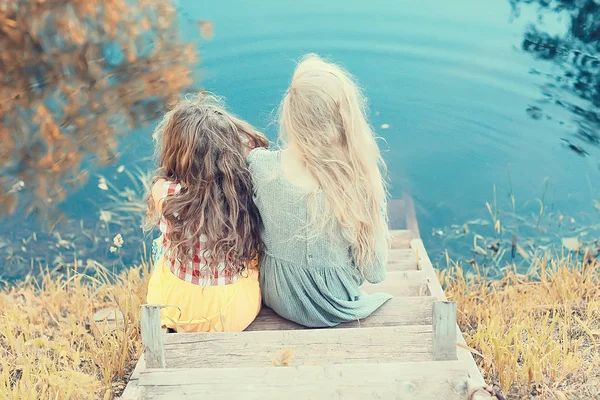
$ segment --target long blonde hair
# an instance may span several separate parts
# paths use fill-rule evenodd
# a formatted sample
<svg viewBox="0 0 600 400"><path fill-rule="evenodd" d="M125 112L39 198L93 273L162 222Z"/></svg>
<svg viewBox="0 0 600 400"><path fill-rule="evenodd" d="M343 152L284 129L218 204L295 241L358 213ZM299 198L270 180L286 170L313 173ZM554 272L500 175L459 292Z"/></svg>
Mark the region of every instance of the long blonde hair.
<svg viewBox="0 0 600 400"><path fill-rule="evenodd" d="M376 142L374 133L366 118L366 100L352 76L337 65L325 61L313 53L305 56L297 66L290 85L279 108L280 128L280 141L293 145L300 153L301 159L325 196L318 203L316 191L308 198L312 226L332 232L337 222L345 239L350 243L355 263L362 272L371 265L377 256L377 246L385 246L382 262L386 262L389 237L387 213L385 207L387 190L384 179L385 165Z"/></svg>

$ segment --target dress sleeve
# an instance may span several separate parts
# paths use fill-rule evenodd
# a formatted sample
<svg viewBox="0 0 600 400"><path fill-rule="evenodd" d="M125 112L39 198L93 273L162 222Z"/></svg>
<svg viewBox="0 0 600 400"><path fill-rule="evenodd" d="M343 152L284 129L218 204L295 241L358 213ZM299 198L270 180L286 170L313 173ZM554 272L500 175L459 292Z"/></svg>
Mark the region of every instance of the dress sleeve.
<svg viewBox="0 0 600 400"><path fill-rule="evenodd" d="M375 245L376 246L375 257L371 265L363 269L363 273L364 277L368 282L373 284L381 282L385 280L387 275L387 265L389 246L389 241L387 237L387 231L385 235L379 235ZM381 212L387 221L387 199L384 199L383 203L381 206Z"/></svg>
<svg viewBox="0 0 600 400"><path fill-rule="evenodd" d="M181 190L181 186L179 183L166 180L164 183L162 195L161 199L163 199L167 197L168 196L173 195L177 193Z"/></svg>
<svg viewBox="0 0 600 400"><path fill-rule="evenodd" d="M256 194L258 188L267 178L269 174L269 170L273 168L269 164L269 159L273 152L264 148L255 148L249 153L248 158L248 166L252 179L253 183L254 193Z"/></svg>
<svg viewBox="0 0 600 400"><path fill-rule="evenodd" d="M387 275L387 244L388 246L387 240L382 240L376 245L377 247L375 257L371 265L363 269L363 274L365 279L370 283L375 284L381 282L385 280Z"/></svg>

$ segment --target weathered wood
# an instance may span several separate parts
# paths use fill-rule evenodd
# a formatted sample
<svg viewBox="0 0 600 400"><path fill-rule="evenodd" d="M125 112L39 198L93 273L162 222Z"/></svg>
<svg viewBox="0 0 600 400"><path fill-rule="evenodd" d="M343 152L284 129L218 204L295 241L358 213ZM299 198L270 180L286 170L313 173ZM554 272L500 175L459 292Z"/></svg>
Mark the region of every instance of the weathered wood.
<svg viewBox="0 0 600 400"><path fill-rule="evenodd" d="M361 287L361 289L368 293L388 293L394 296L429 296L428 282L424 273L420 271L389 271L385 281L376 284L364 283Z"/></svg>
<svg viewBox="0 0 600 400"><path fill-rule="evenodd" d="M407 260L415 261L415 264L417 260L416 253L411 249L393 249L393 248L389 250L388 257L388 264L399 262L403 262Z"/></svg>
<svg viewBox="0 0 600 400"><path fill-rule="evenodd" d="M466 399L467 394L466 373L462 364L457 362L418 362L420 363L359 364L316 366L233 368L210 369L206 368L151 370L144 372L139 379L145 390L145 399L193 399L202 398L214 400L245 399L268 400L291 399L315 399L319 400L342 399L358 400L369 399L440 400Z"/></svg>
<svg viewBox="0 0 600 400"><path fill-rule="evenodd" d="M457 333L456 326L456 303L448 301L435 301L433 305L433 357L435 361L444 360L457 360L457 344L456 337Z"/></svg>
<svg viewBox="0 0 600 400"><path fill-rule="evenodd" d="M388 213L389 225L390 229L397 229L395 230L407 229L405 205L405 201L401 199L392 199L388 201L387 209Z"/></svg>
<svg viewBox="0 0 600 400"><path fill-rule="evenodd" d="M335 328L361 328L385 326L424 325L428 325L432 324L432 308L435 298L424 296L422 297L395 297L390 300L368 317L362 320L341 324ZM245 331L284 330L289 330L306 329L305 327L285 319L277 315L274 311L264 306L260 313L255 320Z"/></svg>
<svg viewBox="0 0 600 400"><path fill-rule="evenodd" d="M165 351L167 368L178 368L198 366L200 360L203 367L212 368L270 366L275 354L281 350L290 349L294 352L291 365L321 365L341 363L431 361L433 336L431 325L416 326L334 329L244 332L227 332L170 334L165 336Z"/></svg>
<svg viewBox="0 0 600 400"><path fill-rule="evenodd" d="M408 193L404 193L403 197L405 201L406 225L406 227L412 234L412 238L420 238L420 233L413 200L411 195Z"/></svg>
<svg viewBox="0 0 600 400"><path fill-rule="evenodd" d="M467 384L467 391L469 395L469 400L488 400L492 399L492 396L485 386L482 386L474 383L473 379L468 379Z"/></svg>
<svg viewBox="0 0 600 400"><path fill-rule="evenodd" d="M445 301L444 293L422 242L410 237L419 231L413 227L415 221L410 223L414 232L406 230L394 231L386 281L376 285L365 284L361 289L369 293L384 292L396 296L366 319L341 325L342 329L307 329L278 317L269 309L263 310L248 332L234 333L163 334L164 369L147 369L133 375L123 398L130 399L143 392L144 398L200 398L223 399L236 398L261 399L328 399L332 398L355 399L377 398L428 399L466 399L468 374L470 389L486 385L469 351L456 347L457 342L465 344L456 322L456 305ZM273 367L273 358L281 358L281 350L290 350L289 367ZM490 399L484 391L478 391L476 399ZM457 361L434 361L450 358Z"/></svg>
<svg viewBox="0 0 600 400"><path fill-rule="evenodd" d="M125 389L120 398L122 400L139 400L142 396L142 388L139 384L139 379L141 372L146 370L144 355L142 354L138 361Z"/></svg>
<svg viewBox="0 0 600 400"><path fill-rule="evenodd" d="M390 230L391 238L391 249L406 249L410 248L410 242L412 239L412 233L408 230Z"/></svg>
<svg viewBox="0 0 600 400"><path fill-rule="evenodd" d="M156 305L144 304L141 308L141 314L140 318L142 342L144 347L144 355L147 368L165 368L165 354L160 316L161 305Z"/></svg>
<svg viewBox="0 0 600 400"><path fill-rule="evenodd" d="M391 249L388 256L387 271L409 271L418 269L418 265L416 255L413 250L409 249Z"/></svg>
<svg viewBox="0 0 600 400"><path fill-rule="evenodd" d="M429 295L442 300L446 299L444 292L441 286L423 243L421 239L413 239L411 242L411 247L417 254L420 270L427 278ZM457 358L467 366L469 377L471 381L474 385L482 387L486 385L485 381L479 369L476 364L470 351L466 349L468 347L463 337L460 327L456 324L457 336L457 342L459 346L457 349Z"/></svg>

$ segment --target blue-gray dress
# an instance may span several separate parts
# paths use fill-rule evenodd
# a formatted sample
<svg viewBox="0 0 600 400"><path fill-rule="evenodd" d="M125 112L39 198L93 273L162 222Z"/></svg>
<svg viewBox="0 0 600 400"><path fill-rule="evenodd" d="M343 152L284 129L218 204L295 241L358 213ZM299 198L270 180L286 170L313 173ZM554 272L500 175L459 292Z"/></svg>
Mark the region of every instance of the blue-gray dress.
<svg viewBox="0 0 600 400"><path fill-rule="evenodd" d="M253 179L255 202L260 212L264 227L262 233L265 250L261 259L260 282L264 303L285 318L309 327L331 327L343 322L353 321L365 318L391 298L391 295L381 293L368 295L361 291L360 285L366 280L374 284L385 279L386 267L381 257L377 257L368 276L363 277L355 265L350 250L350 244L344 241L340 232L337 238L309 233L307 227L309 220L306 192L291 183L284 177L278 152L264 149L256 149L251 152L248 158L250 171ZM383 252L383 246L378 253Z"/></svg>

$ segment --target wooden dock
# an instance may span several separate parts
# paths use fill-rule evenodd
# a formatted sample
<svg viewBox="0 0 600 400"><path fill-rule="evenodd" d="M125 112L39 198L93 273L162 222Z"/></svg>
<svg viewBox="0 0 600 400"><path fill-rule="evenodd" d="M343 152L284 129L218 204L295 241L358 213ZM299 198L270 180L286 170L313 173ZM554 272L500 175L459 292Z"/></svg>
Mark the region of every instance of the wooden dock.
<svg viewBox="0 0 600 400"><path fill-rule="evenodd" d="M378 285L364 284L366 293L385 292L395 296L367 319L344 324L332 329L308 329L280 317L265 307L246 331L238 333L223 332L164 334L160 327L160 306L146 305L142 308L142 334L144 352L123 395L122 399L329 399L423 399L428 400L471 399L491 399L484 389L485 383L464 341L456 322L456 304L446 300L422 241L413 234L414 229L393 230L393 240L389 258L387 279ZM394 206L408 216L402 225L411 226L414 213L405 201ZM281 357L287 358L287 365L281 366Z"/></svg>

